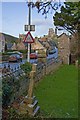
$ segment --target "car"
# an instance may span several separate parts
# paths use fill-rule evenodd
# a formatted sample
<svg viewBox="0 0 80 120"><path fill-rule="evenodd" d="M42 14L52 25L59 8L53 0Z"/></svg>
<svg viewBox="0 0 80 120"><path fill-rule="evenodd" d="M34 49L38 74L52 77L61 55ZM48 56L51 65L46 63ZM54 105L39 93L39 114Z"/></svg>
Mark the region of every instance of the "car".
<svg viewBox="0 0 80 120"><path fill-rule="evenodd" d="M56 51L55 49L52 50L51 51L50 49L49 54L53 54L57 52Z"/></svg>
<svg viewBox="0 0 80 120"><path fill-rule="evenodd" d="M36 53L31 53L30 55L30 59L37 59L38 57Z"/></svg>
<svg viewBox="0 0 80 120"><path fill-rule="evenodd" d="M17 51L14 52L20 55L20 58L22 61L23 55L21 52Z"/></svg>
<svg viewBox="0 0 80 120"><path fill-rule="evenodd" d="M8 52L8 55L18 54L20 57L20 58L22 62L23 54L21 52L17 51L12 51L14 52Z"/></svg>
<svg viewBox="0 0 80 120"><path fill-rule="evenodd" d="M15 62L22 61L22 59L19 54L13 54L9 56L8 61L11 62Z"/></svg>

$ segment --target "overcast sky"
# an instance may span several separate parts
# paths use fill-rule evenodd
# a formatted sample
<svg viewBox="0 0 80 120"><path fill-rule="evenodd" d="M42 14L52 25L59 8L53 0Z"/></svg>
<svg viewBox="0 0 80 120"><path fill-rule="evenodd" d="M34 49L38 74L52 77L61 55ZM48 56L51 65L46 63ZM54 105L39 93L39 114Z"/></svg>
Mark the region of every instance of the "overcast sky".
<svg viewBox="0 0 80 120"><path fill-rule="evenodd" d="M0 31L14 36L19 37L19 34L24 34L22 33L26 34L27 32L24 31L24 25L27 24L28 24L28 8L26 2L4 2L0 3L0 13L2 13L2 17L0 14L0 16L2 19L2 24L1 22L0 20ZM32 34L34 37L37 36L42 36L47 34L48 33L48 29L51 28L55 29L53 28L55 28L53 22L53 18L54 12L50 12L47 17L47 19L45 19L45 15L44 17L41 13L38 13L36 8L33 8L31 11L31 24L34 25L35 25L35 32L32 32ZM2 4L2 8L1 10L1 6ZM1 26L1 24L2 25L2 29Z"/></svg>

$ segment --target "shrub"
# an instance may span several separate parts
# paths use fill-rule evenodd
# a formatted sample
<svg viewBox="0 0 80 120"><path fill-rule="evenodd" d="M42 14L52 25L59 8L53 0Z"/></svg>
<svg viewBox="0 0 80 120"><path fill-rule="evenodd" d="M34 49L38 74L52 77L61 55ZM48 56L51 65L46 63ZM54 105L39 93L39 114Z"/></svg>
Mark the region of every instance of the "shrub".
<svg viewBox="0 0 80 120"><path fill-rule="evenodd" d="M27 62L24 64L20 65L21 69L28 75L32 69L32 64L28 62Z"/></svg>
<svg viewBox="0 0 80 120"><path fill-rule="evenodd" d="M27 50L20 50L18 51L24 54L28 53L27 52Z"/></svg>
<svg viewBox="0 0 80 120"><path fill-rule="evenodd" d="M5 107L6 106L10 103L10 98L12 94L13 90L12 91L12 86L10 86L7 84L3 84L3 88L1 89L3 89L2 96L2 103Z"/></svg>

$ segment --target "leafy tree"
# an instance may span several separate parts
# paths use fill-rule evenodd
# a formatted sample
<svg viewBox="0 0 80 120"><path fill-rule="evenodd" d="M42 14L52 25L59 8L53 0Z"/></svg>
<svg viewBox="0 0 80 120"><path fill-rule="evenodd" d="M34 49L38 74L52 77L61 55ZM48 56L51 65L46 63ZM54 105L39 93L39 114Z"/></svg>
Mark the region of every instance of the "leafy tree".
<svg viewBox="0 0 80 120"><path fill-rule="evenodd" d="M64 5L66 5L61 7L61 12L59 13L60 12L56 12L53 18L54 20L54 25L58 27L58 29L61 28L65 29L69 32L74 35L76 41L74 43L74 39L71 40L73 40L72 45L71 51L73 51L73 53L78 53L79 57L80 55L80 48L79 50L80 42L80 2L65 2Z"/></svg>
<svg viewBox="0 0 80 120"><path fill-rule="evenodd" d="M59 12L56 12L53 18L54 20L54 25L58 27L58 28L61 27L64 29L65 29L72 34L72 33L76 33L75 32L80 30L80 2L64 2L65 6L63 6L62 5L60 14ZM59 2L57 2L53 0L46 1L48 0L43 1L41 0L36 0L36 2L28 2L28 6L32 6L32 8L36 7L38 9L38 13L41 12L42 12L42 15L45 15L45 19L46 18L48 13L50 13L50 11L56 11L61 5L61 3Z"/></svg>
<svg viewBox="0 0 80 120"><path fill-rule="evenodd" d="M61 28L65 29L72 34L78 32L80 29L80 2L65 2L64 5L66 5L61 7L61 12L59 13L60 12L56 12L53 18L54 20L54 25L58 27L58 28L62 27Z"/></svg>
<svg viewBox="0 0 80 120"><path fill-rule="evenodd" d="M52 11L56 11L57 10L60 5L61 7L61 3L59 2L54 1L56 0L48 0L50 1L44 0L46 1L42 0L44 1L40 0L36 0L35 2L28 2L28 6L31 6L32 8L36 7L38 11L39 12L37 13L42 12L42 15L45 15L45 18L47 18L47 14L50 13L52 13Z"/></svg>

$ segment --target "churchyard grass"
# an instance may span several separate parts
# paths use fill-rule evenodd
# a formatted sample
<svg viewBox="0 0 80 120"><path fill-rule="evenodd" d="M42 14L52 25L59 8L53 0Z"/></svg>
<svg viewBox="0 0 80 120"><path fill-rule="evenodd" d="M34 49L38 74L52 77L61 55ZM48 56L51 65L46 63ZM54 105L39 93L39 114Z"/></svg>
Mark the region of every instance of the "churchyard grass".
<svg viewBox="0 0 80 120"><path fill-rule="evenodd" d="M50 74L45 76L36 86L34 90L34 94L37 98L39 103L41 112L40 111L41 115L41 116L45 117L62 118L77 118L78 116L78 71L77 67L76 67L73 65L61 65L59 69L54 72L53 72Z"/></svg>

